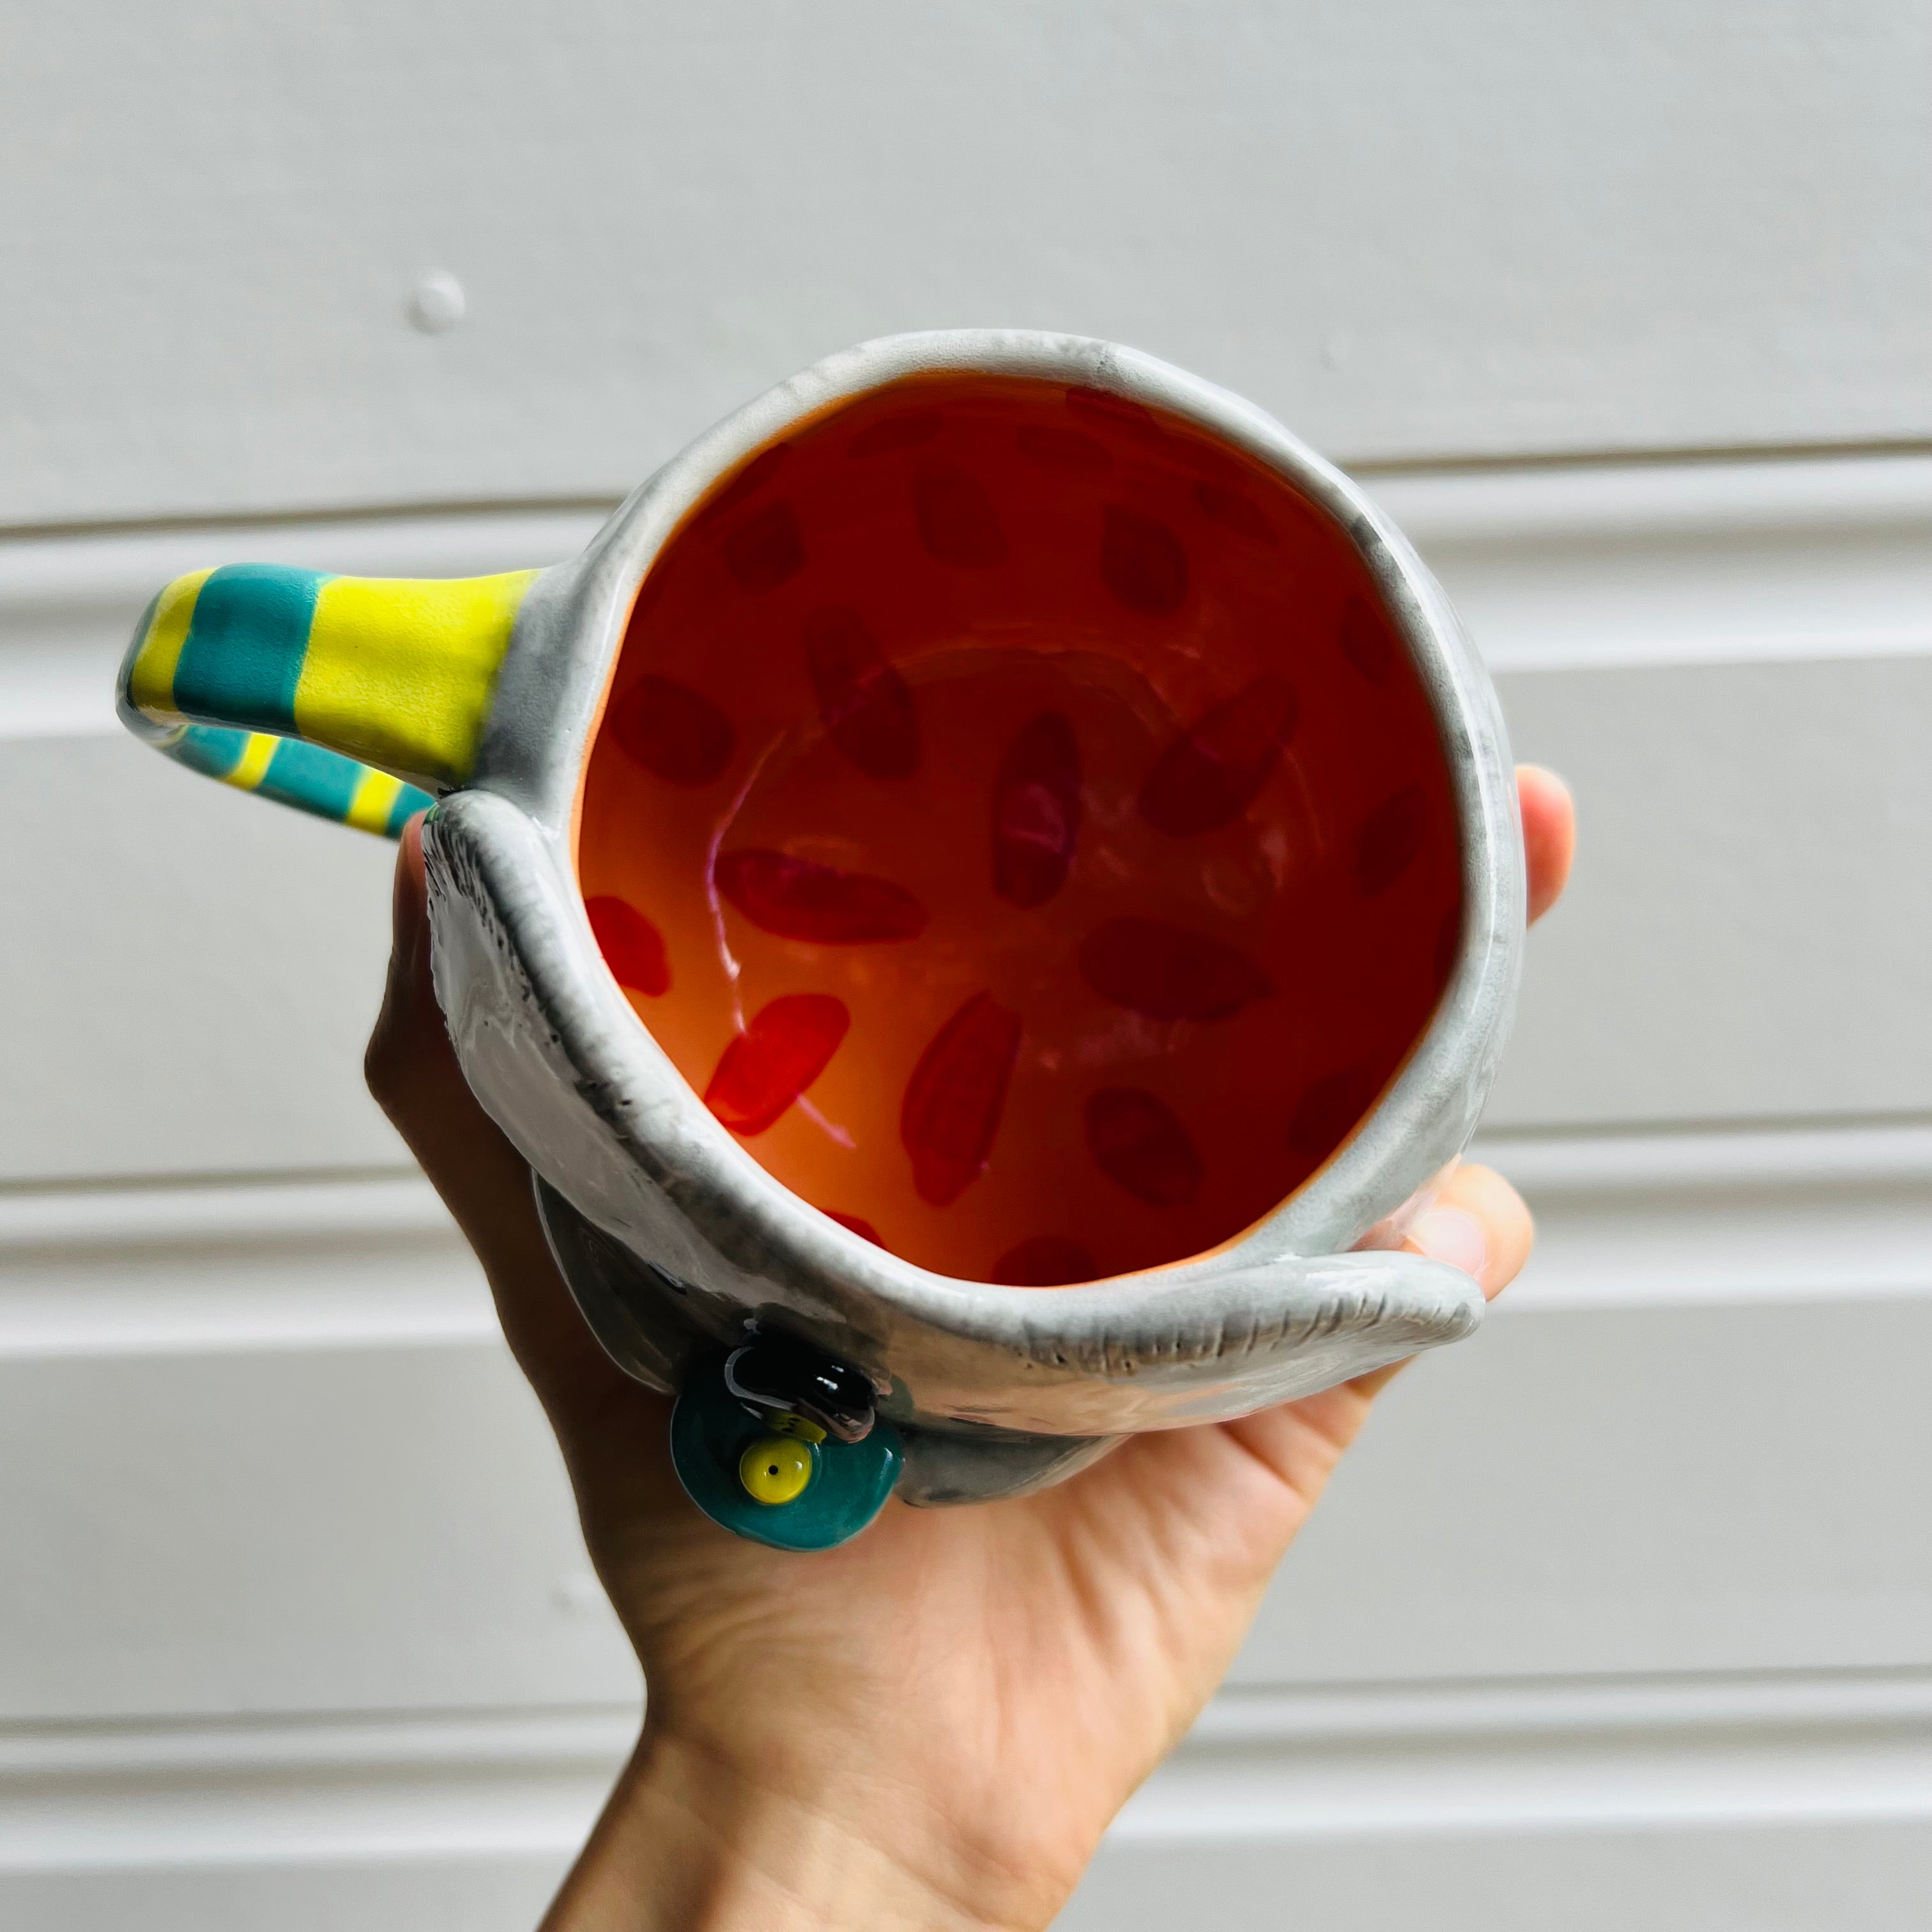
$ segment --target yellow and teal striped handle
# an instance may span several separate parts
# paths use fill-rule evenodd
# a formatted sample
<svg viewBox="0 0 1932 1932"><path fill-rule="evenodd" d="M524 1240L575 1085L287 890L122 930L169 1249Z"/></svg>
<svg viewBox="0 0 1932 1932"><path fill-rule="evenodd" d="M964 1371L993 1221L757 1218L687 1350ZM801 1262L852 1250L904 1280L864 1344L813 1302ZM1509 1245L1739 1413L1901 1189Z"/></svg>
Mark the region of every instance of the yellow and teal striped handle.
<svg viewBox="0 0 1932 1932"><path fill-rule="evenodd" d="M535 571L468 580L365 580L269 565L244 565L193 572L166 586L145 613L122 668L118 693L123 718L152 744L190 768L335 821L392 837L437 793L465 784L472 770L498 672Z"/></svg>

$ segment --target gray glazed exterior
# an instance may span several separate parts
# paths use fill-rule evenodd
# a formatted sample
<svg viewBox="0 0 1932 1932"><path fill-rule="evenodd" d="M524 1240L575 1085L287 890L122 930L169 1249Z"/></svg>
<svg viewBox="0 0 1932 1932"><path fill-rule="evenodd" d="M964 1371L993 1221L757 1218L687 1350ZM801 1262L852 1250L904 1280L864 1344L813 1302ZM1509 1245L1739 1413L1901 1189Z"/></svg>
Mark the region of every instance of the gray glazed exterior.
<svg viewBox="0 0 1932 1932"><path fill-rule="evenodd" d="M542 574L521 608L472 784L440 802L426 830L436 992L466 1077L532 1167L552 1244L585 1315L616 1360L646 1383L674 1388L691 1361L739 1338L754 1321L786 1327L872 1375L908 1444L903 1496L934 1504L1018 1492L1068 1474L1125 1432L1226 1418L1316 1390L1472 1331L1482 1298L1463 1274L1390 1247L1404 1210L1462 1151L1474 1130L1513 1017L1524 924L1523 864L1514 776L1496 697L1441 591L1406 542L1358 488L1248 403L1153 358L1094 340L1022 332L965 331L890 338L836 355L746 406L677 455L622 504L582 556ZM898 379L944 371L976 371L1096 387L1185 417L1274 469L1335 518L1371 571L1436 708L1461 824L1466 929L1450 985L1426 1034L1366 1123L1327 1166L1265 1220L1211 1256L1090 1286L1044 1290L970 1283L932 1274L891 1256L809 1208L764 1170L713 1118L652 1039L601 958L574 875L573 824L583 769L637 587L661 545L716 481L807 417Z"/></svg>

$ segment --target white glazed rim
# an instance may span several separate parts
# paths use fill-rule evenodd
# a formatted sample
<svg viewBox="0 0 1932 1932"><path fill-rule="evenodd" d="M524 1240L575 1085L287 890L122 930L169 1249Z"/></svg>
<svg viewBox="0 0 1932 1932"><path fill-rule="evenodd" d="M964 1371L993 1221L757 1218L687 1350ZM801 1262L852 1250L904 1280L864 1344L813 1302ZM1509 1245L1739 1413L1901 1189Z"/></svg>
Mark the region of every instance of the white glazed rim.
<svg viewBox="0 0 1932 1932"><path fill-rule="evenodd" d="M1465 906L1462 940L1448 990L1399 1072L1347 1142L1276 1209L1214 1251L1090 1285L1098 1291L1130 1281L1168 1282L1354 1246L1454 1160L1472 1132L1508 1032L1520 967L1525 886L1514 778L1494 693L1439 589L1406 540L1358 485L1243 399L1150 356L1092 339L1022 331L964 330L881 338L832 356L754 399L698 438L627 499L580 558L547 574L532 612L552 614L549 638L518 634L484 747L476 785L508 796L537 823L574 910L544 952L572 983L572 1006L596 1014L586 1048L636 1036L631 1060L668 1063L606 966L590 929L575 874L574 813L581 776L637 590L664 544L703 496L747 459L826 409L905 380L952 373L1025 377L1108 392L1179 416L1267 466L1328 513L1365 562L1423 682L1437 719L1460 824ZM793 1252L814 1274L830 1270L897 1298L926 1300L940 1290L1037 1300L1042 1292L938 1275L882 1251L810 1208L740 1146L674 1069L676 1138L699 1157L717 1209L756 1227L771 1247ZM655 1079L656 1121L667 1128L662 1079ZM1054 1289L1056 1303L1082 1290Z"/></svg>

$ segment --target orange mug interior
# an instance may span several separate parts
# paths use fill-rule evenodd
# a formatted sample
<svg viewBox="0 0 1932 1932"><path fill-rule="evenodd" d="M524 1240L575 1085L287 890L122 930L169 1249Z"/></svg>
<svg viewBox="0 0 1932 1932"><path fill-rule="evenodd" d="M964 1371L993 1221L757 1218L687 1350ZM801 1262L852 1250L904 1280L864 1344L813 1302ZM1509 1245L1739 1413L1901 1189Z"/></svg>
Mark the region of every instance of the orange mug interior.
<svg viewBox="0 0 1932 1932"><path fill-rule="evenodd" d="M806 1201L910 1262L953 1276L1042 1286L1116 1275L1192 1256L1228 1241L1283 1202L1344 1143L1420 1039L1447 983L1462 928L1460 841L1445 754L1423 688L1364 566L1333 519L1282 478L1188 422L1109 394L1035 380L956 375L896 383L811 421L725 478L663 546L637 596L586 774L578 849L580 882L603 954L646 1026L711 1110L767 1170Z"/></svg>

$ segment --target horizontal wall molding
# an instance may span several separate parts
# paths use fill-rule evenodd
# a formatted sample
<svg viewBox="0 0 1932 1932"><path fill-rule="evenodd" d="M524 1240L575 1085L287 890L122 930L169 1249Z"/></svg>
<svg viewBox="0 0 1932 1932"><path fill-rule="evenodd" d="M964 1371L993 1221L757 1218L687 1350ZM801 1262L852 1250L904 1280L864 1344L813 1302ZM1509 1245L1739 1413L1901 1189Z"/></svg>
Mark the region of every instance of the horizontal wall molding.
<svg viewBox="0 0 1932 1932"><path fill-rule="evenodd" d="M1932 456L1898 454L1770 460L1530 466L1366 478L1370 488L1440 576L1491 668L1498 673L1825 661L1922 655L1932 650Z"/></svg>
<svg viewBox="0 0 1932 1932"><path fill-rule="evenodd" d="M0 1190L0 1262L49 1250L73 1253L146 1252L182 1245L243 1246L263 1240L285 1243L351 1237L440 1237L454 1233L448 1216L426 1178L412 1168L340 1177L322 1173L281 1179L28 1187Z"/></svg>
<svg viewBox="0 0 1932 1932"><path fill-rule="evenodd" d="M348 1176L0 1190L0 1356L448 1344L499 1346L495 1316L480 1272L432 1190L420 1174L400 1170ZM1932 1122L1852 1123L1808 1127L1486 1138L1472 1151L1522 1188L1539 1217L1538 1249L1522 1279L1498 1306L1496 1316L1574 1310L1831 1301L1932 1295Z"/></svg>
<svg viewBox="0 0 1932 1932"><path fill-rule="evenodd" d="M1496 1306L1498 1316L1547 1311L1883 1300L1932 1294L1932 1124L1909 1121L1630 1134L1586 1133L1483 1138L1472 1156L1497 1167L1521 1189L1538 1218L1538 1246L1522 1278Z"/></svg>
<svg viewBox="0 0 1932 1932"><path fill-rule="evenodd" d="M1478 1136L1469 1156L1505 1170L1516 1185L1545 1198L1655 1191L1694 1193L1729 1190L1832 1186L1883 1186L1900 1183L1932 1187L1932 1121L1909 1120L1672 1129L1647 1132L1588 1131Z"/></svg>
<svg viewBox="0 0 1932 1932"><path fill-rule="evenodd" d="M637 1712L616 1709L307 1722L280 1718L213 1725L0 1729L0 1902L8 1874L110 1869L386 1862L410 1858L546 1855L561 1863L582 1840L637 1731Z"/></svg>
<svg viewBox="0 0 1932 1932"><path fill-rule="evenodd" d="M275 1180L12 1190L0 1192L0 1358L433 1345L502 1346L490 1296L472 1255L429 1184L418 1172Z"/></svg>
<svg viewBox="0 0 1932 1932"><path fill-rule="evenodd" d="M1846 536L1923 526L1932 516L1932 451L1921 449L1754 458L1694 458L1423 469L1360 472L1360 480L1420 542L1444 545L1537 539L1647 542L1832 532Z"/></svg>
<svg viewBox="0 0 1932 1932"><path fill-rule="evenodd" d="M1342 1689L1325 1692L1222 1694L1164 1769L1132 1801L1114 1830L1129 1840L1325 1838L1366 1834L1894 1818L1932 1819L1932 1672L1814 1673Z"/></svg>
<svg viewBox="0 0 1932 1932"><path fill-rule="evenodd" d="M1778 662L1932 653L1932 454L1895 454L1729 461L1655 461L1402 472L1364 479L1443 579L1489 662L1498 672L1717 663ZM110 688L118 658L149 596L170 577L214 561L260 560L368 574L460 575L548 563L574 554L596 530L603 512L577 504L544 508L380 514L0 538L0 737L104 733L115 729Z"/></svg>
<svg viewBox="0 0 1932 1932"><path fill-rule="evenodd" d="M1118 1843L1316 1839L1417 1831L1510 1833L1536 1828L1932 1818L1932 1672L1790 1673L1222 1693L1114 1825ZM634 1706L581 1710L453 1713L423 1718L0 1729L0 1876L38 1871L544 1854L563 1860L579 1843L637 1732Z"/></svg>

